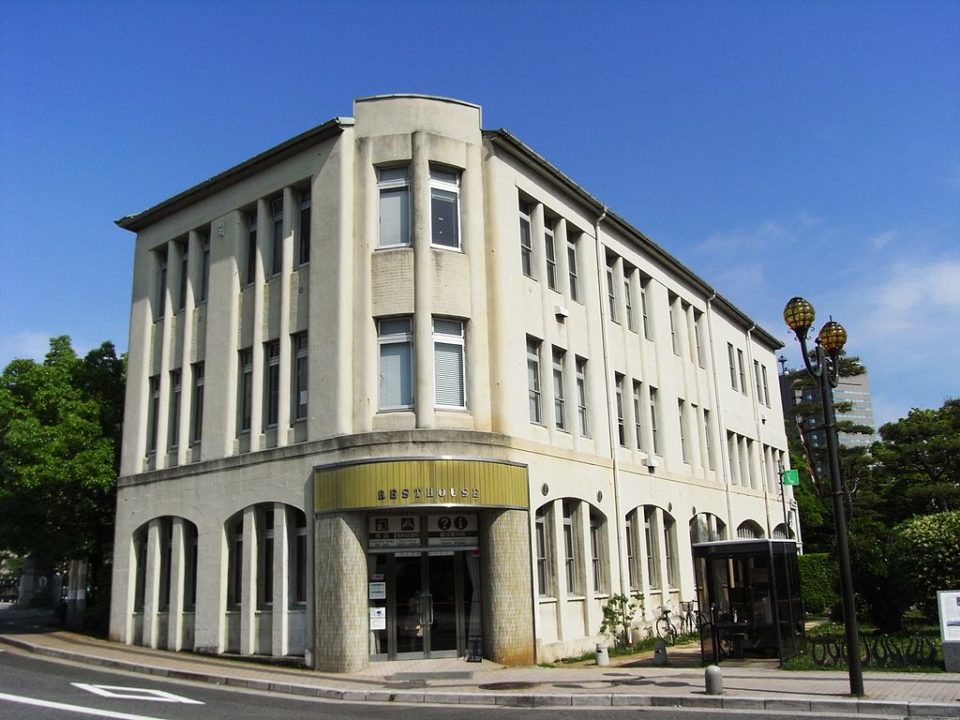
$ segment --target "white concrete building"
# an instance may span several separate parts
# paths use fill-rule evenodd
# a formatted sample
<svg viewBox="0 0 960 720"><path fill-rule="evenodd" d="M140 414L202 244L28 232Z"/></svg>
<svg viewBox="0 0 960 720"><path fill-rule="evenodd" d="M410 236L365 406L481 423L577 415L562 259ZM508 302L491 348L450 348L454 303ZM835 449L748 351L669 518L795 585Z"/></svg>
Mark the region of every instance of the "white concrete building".
<svg viewBox="0 0 960 720"><path fill-rule="evenodd" d="M356 100L353 117L335 118L118 224L137 233L122 466L118 494L111 637L120 642L205 652L297 656L320 670L353 671L374 660L466 654L473 650L502 663L526 664L581 652L597 641L604 603L613 594L642 594L642 626L649 626L661 605L694 599L691 539L786 536L777 467L788 460L779 394L768 387L780 344L693 273L509 133L482 130L480 107L450 99L396 94Z"/></svg>

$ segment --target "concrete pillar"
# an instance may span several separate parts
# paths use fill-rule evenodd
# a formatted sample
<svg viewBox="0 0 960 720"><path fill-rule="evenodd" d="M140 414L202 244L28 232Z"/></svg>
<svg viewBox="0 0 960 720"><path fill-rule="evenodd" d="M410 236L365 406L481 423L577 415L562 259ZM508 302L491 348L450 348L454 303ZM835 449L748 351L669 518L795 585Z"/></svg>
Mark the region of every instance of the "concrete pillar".
<svg viewBox="0 0 960 720"><path fill-rule="evenodd" d="M195 613L194 644L195 651L210 654L221 654L225 648L225 615L228 575L228 539L221 523L217 522L198 526L198 567L205 570L197 572L197 600Z"/></svg>
<svg viewBox="0 0 960 720"><path fill-rule="evenodd" d="M331 672L354 672L364 669L369 663L368 629L367 568L365 547L366 527L364 514L359 513L337 513L318 516L315 522L314 546L322 551L314 553L315 565L314 601L315 609L313 646L315 669Z"/></svg>
<svg viewBox="0 0 960 720"><path fill-rule="evenodd" d="M141 641L142 645L153 648L159 647L157 634L158 624L161 559L161 521L158 517L149 522L147 536L147 545L145 579L145 595L143 611L143 636Z"/></svg>
<svg viewBox="0 0 960 720"><path fill-rule="evenodd" d="M277 438L277 446L288 445L289 429L292 425L291 409L291 376L292 346L290 334L291 285L295 251L293 242L295 221L299 213L299 207L293 187L285 187L283 191L282 265L280 279L280 288L279 369L279 384Z"/></svg>
<svg viewBox="0 0 960 720"><path fill-rule="evenodd" d="M243 510L243 547L241 613L240 632L240 654L245 655L253 655L257 649L257 626L256 628L258 556L256 518L255 506L249 506Z"/></svg>
<svg viewBox="0 0 960 720"><path fill-rule="evenodd" d="M170 591L166 645L166 649L178 651L182 649L183 633L183 600L186 568L184 539L184 520L180 517L173 517L172 522L171 549L170 558Z"/></svg>
<svg viewBox="0 0 960 720"><path fill-rule="evenodd" d="M429 138L422 133L414 133L413 138L413 155L411 167L412 240L414 251L414 350L415 380L414 401L418 428L432 428L435 424L435 386L432 332L432 293L434 266L431 242L429 170Z"/></svg>
<svg viewBox="0 0 960 720"><path fill-rule="evenodd" d="M528 512L521 510L487 510L481 512L480 547L482 560L484 653L486 657L501 664L523 666L535 663L534 613L529 523Z"/></svg>
<svg viewBox="0 0 960 720"><path fill-rule="evenodd" d="M290 556L286 506L278 502L273 508L274 518L273 569L274 575L272 605L273 603L272 622L272 655L279 657L287 655L289 651L289 589L290 585L289 572L289 560Z"/></svg>

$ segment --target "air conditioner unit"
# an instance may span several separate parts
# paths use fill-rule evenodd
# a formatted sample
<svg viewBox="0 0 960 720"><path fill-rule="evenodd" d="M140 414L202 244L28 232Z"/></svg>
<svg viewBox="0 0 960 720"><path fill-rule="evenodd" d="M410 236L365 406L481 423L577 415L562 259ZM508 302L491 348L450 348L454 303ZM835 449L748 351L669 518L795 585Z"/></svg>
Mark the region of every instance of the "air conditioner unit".
<svg viewBox="0 0 960 720"><path fill-rule="evenodd" d="M659 458L652 456L648 456L645 461L645 464L648 468L653 469L657 468L659 466L660 462Z"/></svg>

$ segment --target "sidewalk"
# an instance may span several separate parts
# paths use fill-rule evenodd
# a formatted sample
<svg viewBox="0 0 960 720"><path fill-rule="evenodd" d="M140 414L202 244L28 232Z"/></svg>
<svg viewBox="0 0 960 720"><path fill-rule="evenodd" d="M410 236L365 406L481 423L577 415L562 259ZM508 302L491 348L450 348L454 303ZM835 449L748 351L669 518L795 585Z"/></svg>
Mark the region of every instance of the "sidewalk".
<svg viewBox="0 0 960 720"><path fill-rule="evenodd" d="M604 667L590 666L505 668L490 662L468 663L461 659L376 663L360 673L330 674L253 662L121 645L62 630L22 628L0 636L4 649L157 676L343 701L516 706L520 707L603 706L634 707L665 706L743 710L760 710L885 717L893 716L960 717L960 674L865 673L866 699L850 698L846 672L787 672L770 665L722 666L724 694L712 697L705 693L704 670L699 667L653 667L651 657L634 659L627 665ZM693 649L670 649L678 666Z"/></svg>

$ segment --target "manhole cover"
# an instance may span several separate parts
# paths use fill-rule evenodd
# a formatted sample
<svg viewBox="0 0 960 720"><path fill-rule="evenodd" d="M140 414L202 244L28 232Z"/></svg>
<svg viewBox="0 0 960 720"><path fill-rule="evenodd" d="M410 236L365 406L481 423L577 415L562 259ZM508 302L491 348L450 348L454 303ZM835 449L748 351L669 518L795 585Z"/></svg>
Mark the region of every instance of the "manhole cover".
<svg viewBox="0 0 960 720"><path fill-rule="evenodd" d="M502 682L483 684L479 685L479 688L485 690L523 690L530 689L537 686L539 683L516 681L512 682Z"/></svg>

